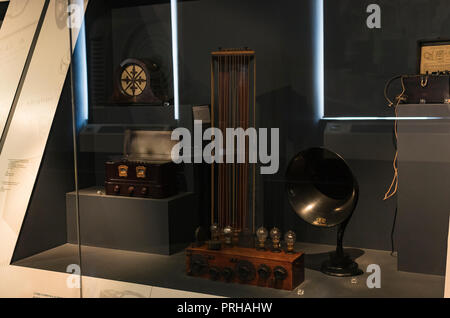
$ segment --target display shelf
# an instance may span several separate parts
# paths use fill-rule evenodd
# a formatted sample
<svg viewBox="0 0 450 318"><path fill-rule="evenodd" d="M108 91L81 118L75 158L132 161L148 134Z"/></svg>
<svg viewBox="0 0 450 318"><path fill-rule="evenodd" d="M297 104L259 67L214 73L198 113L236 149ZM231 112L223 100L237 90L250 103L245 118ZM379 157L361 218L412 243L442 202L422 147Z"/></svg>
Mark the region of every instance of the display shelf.
<svg viewBox="0 0 450 318"><path fill-rule="evenodd" d="M368 289L366 282L371 272L366 272L362 275L355 278L341 278L324 275L319 269L322 261L328 257L328 252L334 249L334 246L306 243L297 243L295 249L305 251L305 281L292 291L288 291L248 285L235 284L208 280L185 275L185 255L183 251L170 256L159 255L85 246L81 246L83 266L83 276L96 277L172 289L226 297L262 298L273 297L281 298L338 297L342 298L367 297L442 297L444 290L444 277L440 276L398 272L396 258L391 256L389 251L350 248L346 250L360 265L365 270L369 264L379 264L382 270L382 288ZM66 244L58 247L19 261L15 265L61 272L65 272L67 264L78 263L78 245Z"/></svg>
<svg viewBox="0 0 450 318"><path fill-rule="evenodd" d="M398 242L398 266L399 270L440 275L444 275L446 267L448 228L450 197L447 192L450 187L450 149L449 145L450 133L450 104L409 104L398 106L398 116L403 117L432 117L441 119L427 120L402 120L398 121L398 205L398 230L396 234Z"/></svg>
<svg viewBox="0 0 450 318"><path fill-rule="evenodd" d="M195 194L188 192L181 193L164 199L156 199L105 195L102 187L92 187L79 191L79 198L80 242L84 245L150 253L169 255L185 247L192 239L195 228L198 223L196 215L195 200ZM78 242L77 229L76 196L75 191L66 194L67 214L67 242L76 244Z"/></svg>

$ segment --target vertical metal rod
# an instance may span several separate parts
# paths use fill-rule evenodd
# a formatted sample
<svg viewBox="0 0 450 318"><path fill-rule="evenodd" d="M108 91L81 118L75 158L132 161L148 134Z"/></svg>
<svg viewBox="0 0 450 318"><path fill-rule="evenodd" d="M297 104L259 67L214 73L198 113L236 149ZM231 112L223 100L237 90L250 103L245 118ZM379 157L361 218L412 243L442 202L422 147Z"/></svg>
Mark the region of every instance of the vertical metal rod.
<svg viewBox="0 0 450 318"><path fill-rule="evenodd" d="M214 118L215 114L214 109L215 97L214 66L214 59L215 58L211 57L211 63L210 67L211 75L211 127L214 128L215 120ZM214 190L215 192L214 182L215 178L214 173L214 167L215 163L213 161L211 164L211 224L215 223L214 210L215 202L214 197L215 195ZM212 140L216 139L214 138L216 137L212 136ZM214 153L215 157L216 153Z"/></svg>
<svg viewBox="0 0 450 318"><path fill-rule="evenodd" d="M75 80L73 68L73 51L74 53L72 30L72 20L70 15L68 19L69 23L68 27L69 35L69 44L70 52L69 50L70 62L69 66L70 72L71 86L72 130L73 149L74 167L74 178L76 199L75 200L75 205L77 225L77 234L78 250L80 273L80 298L83 298L82 273L83 275L82 264L82 258L81 235L81 230L80 226L81 222L79 207L79 191L78 172L77 143L77 139L76 132L77 134L76 121L76 107L74 86L75 84ZM72 1L69 0L67 1L68 9Z"/></svg>
<svg viewBox="0 0 450 318"><path fill-rule="evenodd" d="M173 71L174 105L174 118L177 122L179 119L179 76L178 53L178 34L177 11L177 0L170 0L171 10L171 20L172 42L172 53Z"/></svg>
<svg viewBox="0 0 450 318"><path fill-rule="evenodd" d="M253 92L253 127L257 128L256 127L256 53L253 59L254 61L254 73ZM252 197L253 195L252 202L252 215L253 217L252 232L255 233L255 223L256 219L255 212L255 199L256 201L255 194L256 190L255 185L256 183L255 178L256 168L256 164L253 164L253 190Z"/></svg>

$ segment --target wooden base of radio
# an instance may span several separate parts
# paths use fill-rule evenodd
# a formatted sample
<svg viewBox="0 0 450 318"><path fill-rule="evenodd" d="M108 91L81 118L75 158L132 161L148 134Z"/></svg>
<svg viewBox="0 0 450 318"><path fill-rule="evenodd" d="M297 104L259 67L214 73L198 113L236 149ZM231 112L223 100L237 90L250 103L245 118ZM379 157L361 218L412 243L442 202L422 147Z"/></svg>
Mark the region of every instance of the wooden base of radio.
<svg viewBox="0 0 450 318"><path fill-rule="evenodd" d="M206 245L201 247L190 247L186 249L186 271L188 275L215 280L253 285L288 290L292 290L304 281L304 254L300 252L290 254L283 251L277 253L269 251L260 251L253 248L235 247L224 247L220 250L209 250Z"/></svg>

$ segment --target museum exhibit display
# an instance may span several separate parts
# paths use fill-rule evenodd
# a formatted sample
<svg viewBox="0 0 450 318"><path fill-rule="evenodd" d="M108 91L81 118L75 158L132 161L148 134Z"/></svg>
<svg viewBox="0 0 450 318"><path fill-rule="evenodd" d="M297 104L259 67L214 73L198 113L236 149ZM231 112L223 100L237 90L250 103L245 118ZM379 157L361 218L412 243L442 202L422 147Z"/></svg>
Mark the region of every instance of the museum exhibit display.
<svg viewBox="0 0 450 318"><path fill-rule="evenodd" d="M450 296L449 262L450 114L450 6L447 0L379 0L368 3L352 0L0 0L0 243L0 297L51 298L173 298L174 311L193 312L189 298L243 298L251 305L251 299L286 299L325 298L441 298ZM220 299L212 312L225 309Z"/></svg>

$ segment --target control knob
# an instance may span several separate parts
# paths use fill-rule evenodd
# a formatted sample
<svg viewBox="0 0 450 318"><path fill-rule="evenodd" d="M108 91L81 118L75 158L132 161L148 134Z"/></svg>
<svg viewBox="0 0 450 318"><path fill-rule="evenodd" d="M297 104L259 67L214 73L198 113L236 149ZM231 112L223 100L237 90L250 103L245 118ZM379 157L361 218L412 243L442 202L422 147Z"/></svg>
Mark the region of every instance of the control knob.
<svg viewBox="0 0 450 318"><path fill-rule="evenodd" d="M236 270L239 280L243 282L247 282L252 281L255 277L255 268L253 264L251 262L247 261L238 261L238 262L236 266Z"/></svg>
<svg viewBox="0 0 450 318"><path fill-rule="evenodd" d="M270 276L271 275L271 271L270 267L264 264L261 264L258 269L257 272L258 272L258 276L263 280L267 280Z"/></svg>
<svg viewBox="0 0 450 318"><path fill-rule="evenodd" d="M274 276L276 281L282 281L287 278L287 272L285 268L281 266L278 266L274 268Z"/></svg>
<svg viewBox="0 0 450 318"><path fill-rule="evenodd" d="M220 277L220 269L214 266L213 266L209 268L209 271L210 279L216 281L214 280L218 280Z"/></svg>
<svg viewBox="0 0 450 318"><path fill-rule="evenodd" d="M206 259L201 255L193 255L191 256L190 265L190 270L189 274L196 276L200 276L204 274L207 270L208 266L208 263Z"/></svg>
<svg viewBox="0 0 450 318"><path fill-rule="evenodd" d="M226 282L230 282L233 278L234 274L233 269L229 268L230 267L225 267L222 272L222 276L223 276Z"/></svg>

